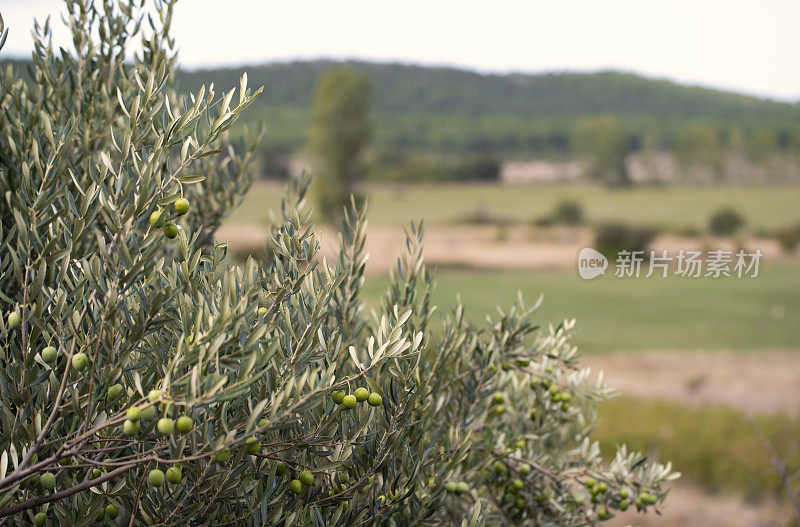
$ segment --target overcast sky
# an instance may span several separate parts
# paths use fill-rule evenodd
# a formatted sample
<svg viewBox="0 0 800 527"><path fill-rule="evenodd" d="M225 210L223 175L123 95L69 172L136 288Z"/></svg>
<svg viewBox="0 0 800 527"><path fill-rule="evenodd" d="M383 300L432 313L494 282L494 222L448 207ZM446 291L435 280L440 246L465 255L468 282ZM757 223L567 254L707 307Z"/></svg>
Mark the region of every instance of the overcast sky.
<svg viewBox="0 0 800 527"><path fill-rule="evenodd" d="M178 4L174 32L181 50L181 64L192 67L316 58L349 58L457 66L486 72L541 71L617 69L786 100L800 100L800 29L800 0L518 0L473 1L469 0L337 0L283 0L183 0ZM28 56L32 47L30 32L33 18L62 12L61 0L0 0L0 11L11 31L3 54Z"/></svg>

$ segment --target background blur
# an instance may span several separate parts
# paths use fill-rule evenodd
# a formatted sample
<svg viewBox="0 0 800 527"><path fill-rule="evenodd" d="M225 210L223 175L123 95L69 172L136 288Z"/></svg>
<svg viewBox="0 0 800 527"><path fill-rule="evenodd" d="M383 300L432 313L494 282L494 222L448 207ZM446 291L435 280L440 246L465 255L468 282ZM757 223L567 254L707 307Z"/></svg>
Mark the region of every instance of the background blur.
<svg viewBox="0 0 800 527"><path fill-rule="evenodd" d="M319 175L315 195L324 244L334 244L338 203L351 192L369 200L367 301L376 300L401 247L404 226L411 220L426 220L426 264L438 269L436 300L445 311L459 293L477 323L521 292L530 300L545 294L540 324L576 317L581 331L576 343L593 369L606 371L606 380L625 394L602 406L597 437L608 450L621 441L673 463L682 474L661 517L636 520L647 525L791 525L792 508L773 462L785 459L789 473L800 466L794 455L800 442L800 104L799 33L800 3L786 1L538 2L315 2L281 3L230 0L221 12L216 1L184 0L174 20L182 67L177 80L187 93L213 81L217 90L232 89L245 69L251 86L265 85L264 92L232 134L242 138L244 127L263 120L268 131L256 161L260 179L220 233L239 257L262 252L271 209L276 211L286 180L308 169ZM763 251L758 277L683 277L615 278L612 257L618 249ZM2 0L3 16L11 31L4 55L29 58L31 20L63 12L60 2L49 0ZM577 253L583 247L595 247L612 256L607 275L586 282L577 275Z"/></svg>

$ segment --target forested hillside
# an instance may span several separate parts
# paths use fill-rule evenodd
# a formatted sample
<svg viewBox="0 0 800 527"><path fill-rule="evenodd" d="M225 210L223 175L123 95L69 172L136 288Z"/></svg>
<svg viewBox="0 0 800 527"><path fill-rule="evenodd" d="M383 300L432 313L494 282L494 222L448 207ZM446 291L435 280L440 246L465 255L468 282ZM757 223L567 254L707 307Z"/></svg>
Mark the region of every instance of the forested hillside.
<svg viewBox="0 0 800 527"><path fill-rule="evenodd" d="M401 65L352 62L352 66L366 73L372 79L376 148L428 150L445 153L487 151L508 155L569 151L576 122L591 116L611 114L621 120L634 150L648 137L669 148L677 134L687 126L702 123L716 129L722 142L735 131L745 137L762 134L765 129L776 136L778 147L790 147L800 134L800 106L703 88L685 86L662 80L654 80L631 74L612 72L586 74L576 73L485 75L462 70ZM252 85L265 85L265 91L250 114L251 119L264 118L270 130L270 146L286 150L295 150L305 144L314 87L321 73L340 63L317 61L182 72L179 80L184 90L196 90L202 82L213 80L218 87L227 89L235 85L242 71L246 68Z"/></svg>

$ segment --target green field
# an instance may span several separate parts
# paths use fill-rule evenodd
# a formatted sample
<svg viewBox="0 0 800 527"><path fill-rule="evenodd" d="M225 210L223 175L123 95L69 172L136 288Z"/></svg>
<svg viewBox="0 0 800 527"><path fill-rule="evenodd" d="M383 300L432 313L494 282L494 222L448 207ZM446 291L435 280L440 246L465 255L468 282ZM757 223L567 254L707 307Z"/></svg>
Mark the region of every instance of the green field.
<svg viewBox="0 0 800 527"><path fill-rule="evenodd" d="M528 222L546 215L563 199L576 200L583 205L588 221L595 222L614 220L632 224L674 229L690 228L701 229L707 225L709 216L721 207L731 206L744 216L749 228L767 229L800 223L800 185L786 186L692 186L640 187L617 189L588 184L568 185L507 186L494 184L424 184L404 185L375 184L364 186L369 199L369 219L374 224L400 225L423 218L430 223L439 224L456 222L478 210L483 210L499 218L522 222ZM260 184L255 186L229 220L233 223L266 223L269 219L268 210L277 210L284 186L280 184Z"/></svg>
<svg viewBox="0 0 800 527"><path fill-rule="evenodd" d="M681 277L624 279L606 276L589 281L581 280L574 270L493 272L458 270L442 270L437 273L438 283L433 300L444 310L448 310L459 294L474 322L481 323L486 314L496 313L495 306L511 306L519 289L531 304L541 294L546 295L537 317L540 324L556 324L565 318L576 318L579 331L575 342L584 353L635 350L719 350L798 349L800 345L797 329L800 325L800 265L789 263L771 264L766 262L757 278L690 279ZM375 299L385 288L385 279L369 277L366 286L366 298Z"/></svg>

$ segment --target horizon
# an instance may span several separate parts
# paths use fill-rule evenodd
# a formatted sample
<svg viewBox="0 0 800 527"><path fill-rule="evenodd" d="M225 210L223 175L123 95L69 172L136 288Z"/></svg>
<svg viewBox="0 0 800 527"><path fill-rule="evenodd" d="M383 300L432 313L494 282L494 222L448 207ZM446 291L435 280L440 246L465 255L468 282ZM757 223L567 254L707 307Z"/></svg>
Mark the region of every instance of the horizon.
<svg viewBox="0 0 800 527"><path fill-rule="evenodd" d="M600 5L588 0L571 0L557 5L501 0L490 8L447 0L428 5L422 0L410 0L402 5L377 5L365 0L349 0L336 5L314 0L301 4L266 4L252 0L230 0L222 10L214 0L195 0L177 3L172 35L180 42L180 67L189 70L317 60L356 61L453 68L487 75L618 72L783 102L800 101L800 70L793 67L800 36L792 25L800 16L800 4L783 0L766 0L758 4L737 0L723 4L713 0L675 0L667 4L645 4L632 0L611 0ZM60 0L6 0L2 12L10 32L4 56L27 59L32 49L31 21L64 12ZM59 45L69 41L55 16L54 44Z"/></svg>

